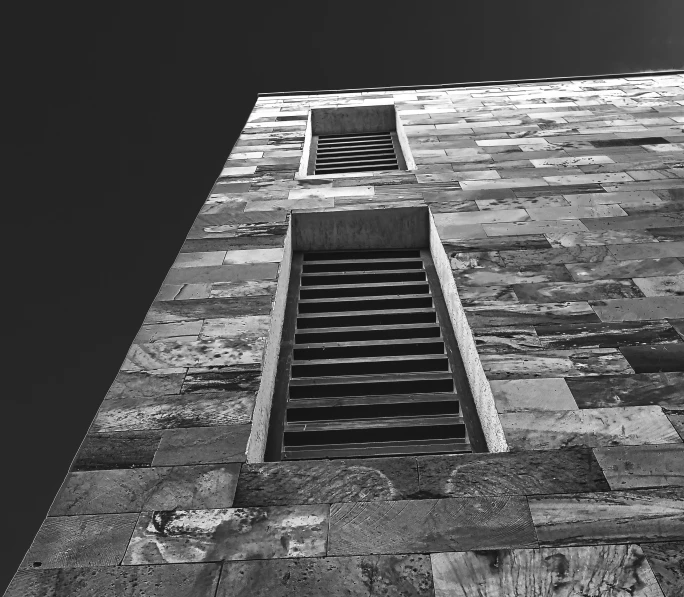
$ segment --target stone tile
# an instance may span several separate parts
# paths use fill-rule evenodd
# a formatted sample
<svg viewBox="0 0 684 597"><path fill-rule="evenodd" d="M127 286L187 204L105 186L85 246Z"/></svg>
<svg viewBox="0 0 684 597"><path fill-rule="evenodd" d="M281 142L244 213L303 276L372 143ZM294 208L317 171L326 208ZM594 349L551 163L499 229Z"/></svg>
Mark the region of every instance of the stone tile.
<svg viewBox="0 0 684 597"><path fill-rule="evenodd" d="M679 297L647 297L649 298L619 299L592 302L591 306L602 321L609 322L684 318L684 301Z"/></svg>
<svg viewBox="0 0 684 597"><path fill-rule="evenodd" d="M229 282L219 282L211 285L209 296L212 298L233 298L255 296L274 296L276 289L276 284L275 280L247 280L249 281Z"/></svg>
<svg viewBox="0 0 684 597"><path fill-rule="evenodd" d="M47 518L42 524L22 562L20 568L58 568L100 566L116 566L120 563L139 514L129 513L88 516L71 516Z"/></svg>
<svg viewBox="0 0 684 597"><path fill-rule="evenodd" d="M668 321L684 340L684 319L681 320L671 319Z"/></svg>
<svg viewBox="0 0 684 597"><path fill-rule="evenodd" d="M454 270L454 277L457 287L464 286L475 286L508 285L524 283L537 283L555 281L571 281L572 279L564 265L548 265L512 267L499 267L490 265L466 269Z"/></svg>
<svg viewBox="0 0 684 597"><path fill-rule="evenodd" d="M681 442L667 418L658 406L636 406L632 407L557 411L531 411L500 414L500 418L508 443L512 450L525 450L556 449L574 446L583 446L596 447L618 445L635 445L677 443Z"/></svg>
<svg viewBox="0 0 684 597"><path fill-rule="evenodd" d="M684 411L680 410L663 410L677 432L684 441Z"/></svg>
<svg viewBox="0 0 684 597"><path fill-rule="evenodd" d="M233 394L238 393L242 395L256 395L261 381L261 368L257 365L250 366L221 367L201 368L190 368L184 379L181 392L185 393L229 392Z"/></svg>
<svg viewBox="0 0 684 597"><path fill-rule="evenodd" d="M98 433L86 435L71 469L77 471L108 469L121 469L145 467L150 467L161 438L161 431L134 431L130 432Z"/></svg>
<svg viewBox="0 0 684 597"><path fill-rule="evenodd" d="M684 408L684 373L676 372L650 373L632 375L610 375L587 378L570 378L566 380L571 391L580 408L595 408L619 406L636 406L653 405Z"/></svg>
<svg viewBox="0 0 684 597"><path fill-rule="evenodd" d="M599 245L626 244L647 243L654 243L656 240L655 236L646 231L630 230L603 230L601 231L582 231L562 232L551 231L545 234L545 235L552 247L594 246Z"/></svg>
<svg viewBox="0 0 684 597"><path fill-rule="evenodd" d="M636 541L667 541L684 539L684 488L669 488L610 492L531 497L529 503L540 544L547 546L605 544Z"/></svg>
<svg viewBox="0 0 684 597"><path fill-rule="evenodd" d="M177 257L172 266L174 268L198 267L203 266L217 266L222 264L226 253L225 251L210 251L208 252L180 253Z"/></svg>
<svg viewBox="0 0 684 597"><path fill-rule="evenodd" d="M132 597L185 597L189 595L196 597L214 597L221 567L217 562L210 564L190 564L130 567L111 566L94 568L79 568L32 570L19 570L4 597L93 597L122 597L124 591Z"/></svg>
<svg viewBox="0 0 684 597"><path fill-rule="evenodd" d="M605 374L632 373L632 368L619 350L607 348L590 348L569 350L544 350L536 352L519 352L515 354L481 354L481 360L485 373L490 380L550 378L588 376Z"/></svg>
<svg viewBox="0 0 684 597"><path fill-rule="evenodd" d="M165 370L161 369L150 371L120 371L115 379L106 395L105 400L110 399L148 397L180 393L181 386L186 373L186 368L173 368Z"/></svg>
<svg viewBox="0 0 684 597"><path fill-rule="evenodd" d="M541 349L541 345L532 326L503 326L501 327L477 328L472 329L473 337L479 354L499 354L504 353L527 352Z"/></svg>
<svg viewBox="0 0 684 597"><path fill-rule="evenodd" d="M177 339L181 342L187 340L191 341L197 339L202 326L202 321L192 321L165 323L157 324L143 325L134 339L134 342L139 344L153 342L161 340L169 341Z"/></svg>
<svg viewBox="0 0 684 597"><path fill-rule="evenodd" d="M603 261L609 255L607 246L592 246L576 245L571 247L558 247L550 249L527 249L511 251L501 251L500 256L508 267L517 266L575 263L591 263Z"/></svg>
<svg viewBox="0 0 684 597"><path fill-rule="evenodd" d="M625 278L635 278L657 276L672 276L684 273L684 265L677 258L662 258L660 259L646 259L622 261L607 259L599 263L591 264L569 264L565 266L576 281L584 281L610 278L614 279Z"/></svg>
<svg viewBox="0 0 684 597"><path fill-rule="evenodd" d="M538 379L489 380L498 412L512 412L524 410L547 410L551 411L564 410L574 410L578 408L565 380L561 378L546 378Z"/></svg>
<svg viewBox="0 0 684 597"><path fill-rule="evenodd" d="M635 245L612 245L607 248L616 259L621 260L643 259L650 258L684 257L684 242L669 242L647 243Z"/></svg>
<svg viewBox="0 0 684 597"><path fill-rule="evenodd" d="M181 429L170 429L163 431L161 442L153 460L153 466L165 466L221 463L244 462L247 443L251 429L251 425L239 425L220 427L204 427Z"/></svg>
<svg viewBox="0 0 684 597"><path fill-rule="evenodd" d="M248 343L254 338L262 338L268 335L271 321L270 315L255 315L253 316L246 316L226 318L216 318L205 320L202 325L199 335L200 340L204 339L219 338L223 340L231 338L238 338Z"/></svg>
<svg viewBox="0 0 684 597"><path fill-rule="evenodd" d="M530 495L595 491L607 491L609 487L597 462L589 448L571 448L562 450L537 450L513 453L471 454L424 456L418 457L421 495L426 498L495 495Z"/></svg>
<svg viewBox="0 0 684 597"><path fill-rule="evenodd" d="M190 284L224 282L252 280L268 280L277 278L278 264L274 263L262 263L260 264L252 264L205 266L171 269L164 280L164 284Z"/></svg>
<svg viewBox="0 0 684 597"><path fill-rule="evenodd" d="M647 321L643 322L593 323L539 325L535 328L541 344L545 348L557 349L586 348L610 348L628 345L649 345L669 343L680 343L681 339L672 326L666 321Z"/></svg>
<svg viewBox="0 0 684 597"><path fill-rule="evenodd" d="M526 210L522 209L511 209L507 210L495 210L461 213L441 213L433 215L436 226L456 225L459 226L475 224L480 224L496 222L518 222L531 219Z"/></svg>
<svg viewBox="0 0 684 597"><path fill-rule="evenodd" d="M684 344L680 343L678 344L665 344L657 346L623 346L619 348L636 373L650 373L684 371Z"/></svg>
<svg viewBox="0 0 684 597"><path fill-rule="evenodd" d="M552 282L533 284L513 284L512 289L520 303L547 303L574 302L642 297L641 291L631 279L622 279L620 280L594 280L586 282Z"/></svg>
<svg viewBox="0 0 684 597"><path fill-rule="evenodd" d="M97 432L130 431L153 429L164 429L188 427L207 427L225 425L237 425L250 422L255 399L254 392L214 392L165 396L150 398L130 398L106 401L102 405L92 425L92 431Z"/></svg>
<svg viewBox="0 0 684 597"><path fill-rule="evenodd" d="M649 297L654 296L671 296L684 297L684 275L676 276L658 276L643 278L634 278L634 283L640 288L644 295Z"/></svg>
<svg viewBox="0 0 684 597"><path fill-rule="evenodd" d="M256 463L242 465L235 502L236 506L250 506L368 501L383 501L408 499L418 492L418 473L415 457L387 458Z"/></svg>
<svg viewBox="0 0 684 597"><path fill-rule="evenodd" d="M518 299L510 286L497 286L463 286L458 288L458 294L463 305L491 304L493 302L517 303Z"/></svg>
<svg viewBox="0 0 684 597"><path fill-rule="evenodd" d="M481 225L457 225L446 224L437 226L437 230L440 238L444 241L456 244L461 241L486 238L486 235Z"/></svg>
<svg viewBox="0 0 684 597"><path fill-rule="evenodd" d="M629 182L634 181L631 177L625 173L608 173L604 174L589 174L579 175L553 176L543 177L550 185L567 185L576 184L599 183L606 183Z"/></svg>
<svg viewBox="0 0 684 597"><path fill-rule="evenodd" d="M370 569L372 573L372 584L371 597L434 597L434 592L432 570L430 556L421 554L410 554L408 555L381 555L376 558L365 556L364 561L373 563Z"/></svg>
<svg viewBox="0 0 684 597"><path fill-rule="evenodd" d="M585 218L616 217L625 216L629 215L618 205L614 204L608 204L589 207L585 206L554 207L538 208L529 208L526 210L532 220L561 220Z"/></svg>
<svg viewBox="0 0 684 597"><path fill-rule="evenodd" d="M652 191L636 191L630 192L621 192L588 193L580 194L567 194L563 195L564 199L573 206L585 206L590 207L599 205L614 204L618 204L622 206L647 205L661 205L664 201Z"/></svg>
<svg viewBox="0 0 684 597"><path fill-rule="evenodd" d="M643 551L646 556L647 560L657 579L665 597L680 597L684 592L684 571L682 568L682 553L684 553L684 542L664 542L660 543L656 542L651 543L649 542L641 545Z"/></svg>
<svg viewBox="0 0 684 597"><path fill-rule="evenodd" d="M653 236L657 241L664 242L672 242L676 241L679 242L684 241L684 226L674 226L670 227L658 227L648 228L647 232Z"/></svg>
<svg viewBox="0 0 684 597"><path fill-rule="evenodd" d="M508 496L385 502L363 502L336 504L331 505L328 554L333 555L357 555L377 553L423 553L469 549L490 549L535 546L536 542L525 498Z"/></svg>
<svg viewBox="0 0 684 597"><path fill-rule="evenodd" d="M577 232L584 232L588 231L587 227L579 220L539 220L535 221L505 223L483 224L483 228L488 236L530 235L537 234L553 234Z"/></svg>
<svg viewBox="0 0 684 597"><path fill-rule="evenodd" d="M269 315L271 311L271 296L263 296L228 298L213 298L197 300L176 300L153 303L145 318L145 324L192 320L199 320L258 315Z"/></svg>
<svg viewBox="0 0 684 597"><path fill-rule="evenodd" d="M596 448L594 452L612 490L666 486L684 486L684 444L664 444L666 445L623 446Z"/></svg>
<svg viewBox="0 0 684 597"><path fill-rule="evenodd" d="M231 507L240 468L239 464L184 467L160 467L123 470L90 471L70 473L49 512L50 516L136 512L144 510L160 510Z"/></svg>
<svg viewBox="0 0 684 597"><path fill-rule="evenodd" d="M604 230L608 229L613 230L647 229L671 227L678 227L684 225L684 215L678 214L664 214L660 215L640 215L624 217L612 217L588 219L584 222L589 230Z"/></svg>
<svg viewBox="0 0 684 597"><path fill-rule="evenodd" d="M469 270L483 268L500 268L506 266L497 251L481 251L479 252L448 252L448 256L451 269L456 273L462 270Z"/></svg>
<svg viewBox="0 0 684 597"><path fill-rule="evenodd" d="M301 505L258 508L247 508L159 511L141 514L123 560L124 565L197 562L224 560L244 560L325 556L329 507L325 505Z"/></svg>
<svg viewBox="0 0 684 597"><path fill-rule="evenodd" d="M566 596L663 597L656 578L638 545L606 545L574 547L488 551L476 551L436 554L431 556L433 568L436 597L511 597L515 596L540 597L555 594Z"/></svg>
<svg viewBox="0 0 684 597"><path fill-rule="evenodd" d="M454 252L493 251L497 251L527 249L547 249L551 246L545 236L541 234L535 235L526 235L502 237L493 237L460 241L456 243L450 242L444 242L444 248L447 253Z"/></svg>
<svg viewBox="0 0 684 597"><path fill-rule="evenodd" d="M549 195L530 198L517 198L513 197L497 198L486 198L478 199L476 203L480 210L486 211L491 210L507 210L521 208L523 209L530 208L567 207L570 205L561 195Z"/></svg>
<svg viewBox="0 0 684 597"><path fill-rule="evenodd" d="M282 261L283 257L283 248L263 248L265 249L239 250L228 251L225 255L222 262L224 265L239 264L278 263Z"/></svg>
<svg viewBox="0 0 684 597"><path fill-rule="evenodd" d="M585 302L564 302L560 303L532 304L478 305L465 308L468 321L473 328L478 327L518 325L529 325L549 323L576 322L596 322L600 321L593 309Z"/></svg>

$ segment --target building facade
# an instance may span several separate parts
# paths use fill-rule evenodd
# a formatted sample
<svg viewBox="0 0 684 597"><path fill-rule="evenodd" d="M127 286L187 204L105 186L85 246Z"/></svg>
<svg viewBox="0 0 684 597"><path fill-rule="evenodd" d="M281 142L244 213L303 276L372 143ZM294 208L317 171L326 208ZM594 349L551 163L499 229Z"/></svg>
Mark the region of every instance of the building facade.
<svg viewBox="0 0 684 597"><path fill-rule="evenodd" d="M684 74L666 73L599 79L261 96L154 301L48 515L7 592L8 597L116 596L213 597L298 595L511 597L541 595L680 597L684 589ZM463 379L470 391L486 445L467 454L403 447L395 453L273 460L267 450L282 374L292 268L299 251L399 249L403 244L430 252L458 349ZM317 174L311 168L317 114L363 108L369 115L392 108L396 148L404 160L397 169Z"/></svg>

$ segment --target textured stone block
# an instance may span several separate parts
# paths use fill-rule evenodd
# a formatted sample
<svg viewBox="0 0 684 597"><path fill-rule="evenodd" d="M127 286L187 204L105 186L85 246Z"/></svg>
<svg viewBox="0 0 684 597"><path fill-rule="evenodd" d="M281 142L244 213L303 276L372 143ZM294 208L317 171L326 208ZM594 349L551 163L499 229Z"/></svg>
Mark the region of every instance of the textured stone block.
<svg viewBox="0 0 684 597"><path fill-rule="evenodd" d="M684 553L684 542L665 542L661 543L655 542L652 543L642 543L641 547L659 583L665 597L681 597L684 593L684 568L682 564Z"/></svg>
<svg viewBox="0 0 684 597"><path fill-rule="evenodd" d="M238 426L202 427L183 429L168 429L163 432L161 441L152 463L156 466L166 466L219 463L244 462L247 443L251 429L251 425L236 425Z"/></svg>
<svg viewBox="0 0 684 597"><path fill-rule="evenodd" d="M684 486L684 444L667 444L663 445L623 446L596 448L594 452L612 490L645 487L670 486Z"/></svg>

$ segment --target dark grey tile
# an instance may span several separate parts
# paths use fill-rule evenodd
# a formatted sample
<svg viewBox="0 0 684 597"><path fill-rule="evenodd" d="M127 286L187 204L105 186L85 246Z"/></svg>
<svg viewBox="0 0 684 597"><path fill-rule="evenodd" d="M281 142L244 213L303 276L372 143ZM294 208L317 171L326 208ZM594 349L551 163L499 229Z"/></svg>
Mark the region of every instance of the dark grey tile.
<svg viewBox="0 0 684 597"><path fill-rule="evenodd" d="M684 226L674 226L672 227L659 227L649 228L646 230L660 242L677 241L684 241Z"/></svg>
<svg viewBox="0 0 684 597"><path fill-rule="evenodd" d="M495 354L504 353L527 352L543 349L533 326L502 326L499 327L472 328L473 337L479 354Z"/></svg>
<svg viewBox="0 0 684 597"><path fill-rule="evenodd" d="M684 407L684 373L678 372L666 372L629 375L605 375L581 378L570 378L566 379L571 392L580 408L590 408L653 405L676 407Z"/></svg>
<svg viewBox="0 0 684 597"><path fill-rule="evenodd" d="M246 449L252 425L239 425L233 426L178 429L163 430L160 446L152 462L156 466L164 466L221 463L244 462L246 458Z"/></svg>
<svg viewBox="0 0 684 597"><path fill-rule="evenodd" d="M507 267L575 263L591 263L600 262L611 255L606 245L575 245L568 247L557 247L549 249L525 249L510 251L501 251L500 255Z"/></svg>
<svg viewBox="0 0 684 597"><path fill-rule="evenodd" d="M187 370L179 367L178 369L144 371L120 371L111 386L104 399L134 398L158 396L179 393Z"/></svg>
<svg viewBox="0 0 684 597"><path fill-rule="evenodd" d="M684 440L684 410L677 410L663 409L670 422L680 437Z"/></svg>
<svg viewBox="0 0 684 597"><path fill-rule="evenodd" d="M641 547L654 574L657 579L665 597L681 597L684 593L684 542L655 542L653 543L643 543Z"/></svg>
<svg viewBox="0 0 684 597"><path fill-rule="evenodd" d="M514 453L422 456L418 458L421 496L428 498L491 495L527 495L600 491L605 491L610 489L590 448L579 448L548 450L538 450Z"/></svg>
<svg viewBox="0 0 684 597"><path fill-rule="evenodd" d="M478 265L472 268L464 269L454 269L454 277L457 287L469 286L511 285L516 284L573 281L565 266L561 265L528 266L512 267L499 267L491 265Z"/></svg>
<svg viewBox="0 0 684 597"><path fill-rule="evenodd" d="M601 218L584 218L581 220L589 230L615 230L646 229L650 230L654 229L670 227L681 227L684 223L684 215L676 213L669 213L671 214L626 216Z"/></svg>
<svg viewBox="0 0 684 597"><path fill-rule="evenodd" d="M236 506L326 503L356 501L385 501L407 499L418 493L418 472L415 457L391 458L281 462L250 464L242 465L235 500Z"/></svg>
<svg viewBox="0 0 684 597"><path fill-rule="evenodd" d="M236 393L234 392L256 395L261 381L261 364L252 365L238 365L227 367L220 367L200 369L190 369L185 378L181 389L181 393L201 393L218 391Z"/></svg>
<svg viewBox="0 0 684 597"><path fill-rule="evenodd" d="M504 326L537 325L555 323L583 323L600 322L599 318L589 304L585 302L563 302L559 303L531 304L498 304L469 306L464 309L469 323L473 328L494 326L499 327Z"/></svg>
<svg viewBox="0 0 684 597"><path fill-rule="evenodd" d="M259 237L217 238L189 239L185 241L181 248L180 253L186 253L238 250L255 249L277 247L282 247L284 242L284 236L272 235Z"/></svg>
<svg viewBox="0 0 684 597"><path fill-rule="evenodd" d="M150 466L161 439L161 431L142 431L103 433L95 433L87 435L82 445L73 464L72 470L77 471L105 469L124 469Z"/></svg>
<svg viewBox="0 0 684 597"><path fill-rule="evenodd" d="M523 547L535 547L536 543L528 507L524 497L499 496L450 499L384 502L363 502L336 504L331 505L328 554L333 555L359 555L377 553L426 553L470 549L489 549Z"/></svg>
<svg viewBox="0 0 684 597"><path fill-rule="evenodd" d="M217 298L167 301L160 301L152 304L146 316L144 323L148 324L190 320L225 318L248 315L268 315L271 311L271 296L262 296L231 298ZM196 268L183 268L187 269L198 269Z"/></svg>
<svg viewBox="0 0 684 597"><path fill-rule="evenodd" d="M594 452L612 490L652 487L673 486L684 486L684 444L663 444L665 445L621 446L595 448Z"/></svg>
<svg viewBox="0 0 684 597"><path fill-rule="evenodd" d="M636 284L630 279L621 279L619 280L594 280L586 282L553 282L533 284L516 284L511 287L516 296L521 303L549 303L632 298L640 298L644 296Z"/></svg>
<svg viewBox="0 0 684 597"><path fill-rule="evenodd" d="M137 513L87 516L68 516L47 518L41 526L21 565L22 568L60 568L94 566L117 566L121 561L138 518Z"/></svg>
<svg viewBox="0 0 684 597"><path fill-rule="evenodd" d="M493 251L498 251L522 249L547 249L552 247L545 236L541 234L536 235L504 236L476 239L463 240L458 243L445 243L444 248L447 253L454 252Z"/></svg>
<svg viewBox="0 0 684 597"><path fill-rule="evenodd" d="M648 373L684 371L684 344L663 344L655 346L623 346L620 349L636 373Z"/></svg>
<svg viewBox="0 0 684 597"><path fill-rule="evenodd" d="M675 320L673 319L674 320L669 320L670 323L673 327L684 340L684 319Z"/></svg>
<svg viewBox="0 0 684 597"><path fill-rule="evenodd" d="M540 544L548 546L606 544L627 542L678 541L684 540L684 488L668 488L625 491L615 491L604 493L564 494L551 496L529 497L529 503Z"/></svg>
<svg viewBox="0 0 684 597"><path fill-rule="evenodd" d="M676 258L669 258L626 260L628 261L608 260L594 264L567 264L566 266L575 280L582 282L607 278L613 279L679 275L684 272L684 265Z"/></svg>
<svg viewBox="0 0 684 597"><path fill-rule="evenodd" d="M542 346L546 348L556 349L585 348L606 348L630 345L650 345L670 343L681 343L681 339L668 321L655 321L608 323L588 323L541 325L534 326Z"/></svg>

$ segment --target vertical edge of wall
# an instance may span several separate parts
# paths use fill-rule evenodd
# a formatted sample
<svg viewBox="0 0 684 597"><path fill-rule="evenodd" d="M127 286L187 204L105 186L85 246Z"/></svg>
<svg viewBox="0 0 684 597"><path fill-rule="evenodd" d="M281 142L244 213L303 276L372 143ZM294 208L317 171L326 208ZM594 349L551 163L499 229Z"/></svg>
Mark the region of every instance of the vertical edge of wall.
<svg viewBox="0 0 684 597"><path fill-rule="evenodd" d="M292 261L292 216L290 216L288 230L285 238L283 255L278 274L276 292L272 305L269 333L264 349L262 363L261 379L253 413L251 430L246 452L246 459L248 463L263 462L266 447L276 374L280 350Z"/></svg>
<svg viewBox="0 0 684 597"><path fill-rule="evenodd" d="M497 411L490 384L487 379L461 302L458 293L449 262L431 213L429 217L430 235L430 250L450 317L455 336L457 341L487 445L489 452L507 452L509 449Z"/></svg>
<svg viewBox="0 0 684 597"><path fill-rule="evenodd" d="M312 138L312 114L310 109L307 118L307 122L303 144L303 151L299 169L296 178L301 178L306 177L310 174L308 170L309 166L311 148Z"/></svg>
<svg viewBox="0 0 684 597"><path fill-rule="evenodd" d="M402 124L399 113L395 108L396 132L402 151L406 167L408 171L415 170L417 167L410 148L410 144Z"/></svg>

